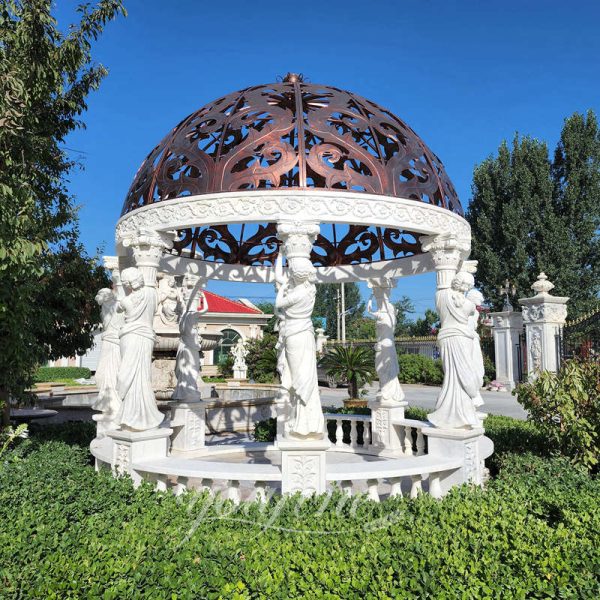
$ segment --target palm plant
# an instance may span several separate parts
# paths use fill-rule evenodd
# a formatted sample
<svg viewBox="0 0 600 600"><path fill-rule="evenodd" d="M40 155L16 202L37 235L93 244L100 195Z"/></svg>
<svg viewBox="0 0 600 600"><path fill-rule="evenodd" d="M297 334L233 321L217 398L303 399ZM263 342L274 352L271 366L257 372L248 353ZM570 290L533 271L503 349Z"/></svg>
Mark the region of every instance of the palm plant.
<svg viewBox="0 0 600 600"><path fill-rule="evenodd" d="M322 360L322 365L325 369L327 374L337 378L348 382L348 391L351 399L357 399L361 387L373 380L375 374L374 369L374 359L373 354L370 348L359 346L337 346L328 351Z"/></svg>

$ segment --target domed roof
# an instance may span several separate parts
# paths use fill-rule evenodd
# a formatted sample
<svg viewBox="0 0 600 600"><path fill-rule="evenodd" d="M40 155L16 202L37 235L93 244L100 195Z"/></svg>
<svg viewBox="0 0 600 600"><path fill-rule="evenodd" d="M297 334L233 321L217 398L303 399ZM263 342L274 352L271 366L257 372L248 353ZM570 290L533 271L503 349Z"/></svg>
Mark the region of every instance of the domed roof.
<svg viewBox="0 0 600 600"><path fill-rule="evenodd" d="M371 101L339 88L308 83L298 75L288 74L282 82L250 87L223 97L205 106L184 119L151 152L140 167L124 202L122 214L159 201L195 195L245 190L302 189L322 189L371 193L426 202L462 215L463 211L455 190L441 162L411 128L394 114Z"/></svg>

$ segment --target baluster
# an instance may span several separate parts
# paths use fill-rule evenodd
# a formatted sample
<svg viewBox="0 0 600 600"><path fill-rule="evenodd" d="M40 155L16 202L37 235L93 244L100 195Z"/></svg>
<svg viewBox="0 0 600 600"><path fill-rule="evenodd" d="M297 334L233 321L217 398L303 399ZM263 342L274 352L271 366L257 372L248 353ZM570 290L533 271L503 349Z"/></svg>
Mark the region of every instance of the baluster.
<svg viewBox="0 0 600 600"><path fill-rule="evenodd" d="M357 427L357 423L355 420L351 420L350 423L350 443L352 447L356 447L357 446L358 436Z"/></svg>
<svg viewBox="0 0 600 600"><path fill-rule="evenodd" d="M408 426L405 426L405 449L404 454L409 455L409 456L413 454L412 443L413 445L412 431L412 427Z"/></svg>
<svg viewBox="0 0 600 600"><path fill-rule="evenodd" d="M189 482L188 477L178 476L176 484L174 488L174 493L177 497L178 496L182 495L187 489L188 484Z"/></svg>
<svg viewBox="0 0 600 600"><path fill-rule="evenodd" d="M228 480L228 499L232 500L235 505L239 504L241 499L240 495L239 486L240 484L238 480Z"/></svg>
<svg viewBox="0 0 600 600"><path fill-rule="evenodd" d="M393 477L389 479L391 487L390 492L390 497L402 496L402 492L401 487L402 477Z"/></svg>
<svg viewBox="0 0 600 600"><path fill-rule="evenodd" d="M201 481L200 486L200 490L204 492L208 492L209 495L212 495L213 492L212 487L212 480L208 478L202 478Z"/></svg>
<svg viewBox="0 0 600 600"><path fill-rule="evenodd" d="M366 448L370 445L371 439L371 431L370 429L371 425L370 421L363 421L363 447Z"/></svg>
<svg viewBox="0 0 600 600"><path fill-rule="evenodd" d="M368 498L376 502L380 501L378 490L378 479L368 479L366 483L368 487Z"/></svg>
<svg viewBox="0 0 600 600"><path fill-rule="evenodd" d="M341 488L344 493L348 496L352 496L352 489L353 485L351 480L344 480L342 481L341 482Z"/></svg>
<svg viewBox="0 0 600 600"><path fill-rule="evenodd" d="M406 436L405 432L405 428L399 425L398 430L400 441L400 447L402 454L405 454Z"/></svg>
<svg viewBox="0 0 600 600"><path fill-rule="evenodd" d="M431 472L429 476L429 492L432 497L437 498L442 498L442 492L439 473L435 472Z"/></svg>
<svg viewBox="0 0 600 600"><path fill-rule="evenodd" d="M259 502L266 502L266 483L263 481L256 481L254 485L255 493L255 500Z"/></svg>
<svg viewBox="0 0 600 600"><path fill-rule="evenodd" d="M420 429L417 429L416 450L416 456L420 456L425 454L425 437Z"/></svg>
<svg viewBox="0 0 600 600"><path fill-rule="evenodd" d="M167 489L167 475L165 474L158 474L156 480L156 485L155 487L156 491L166 491Z"/></svg>
<svg viewBox="0 0 600 600"><path fill-rule="evenodd" d="M422 475L418 474L411 476L412 484L410 492L410 498L416 498L422 491Z"/></svg>
<svg viewBox="0 0 600 600"><path fill-rule="evenodd" d="M342 419L336 419L336 440L335 445L339 447L343 446L343 434Z"/></svg>

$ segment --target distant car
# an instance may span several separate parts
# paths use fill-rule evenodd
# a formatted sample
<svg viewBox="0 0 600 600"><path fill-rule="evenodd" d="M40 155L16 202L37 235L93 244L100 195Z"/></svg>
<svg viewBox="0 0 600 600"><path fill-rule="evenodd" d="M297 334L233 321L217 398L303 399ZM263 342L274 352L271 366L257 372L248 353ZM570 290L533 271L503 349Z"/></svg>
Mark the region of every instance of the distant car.
<svg viewBox="0 0 600 600"><path fill-rule="evenodd" d="M325 368L319 362L317 365L317 370L318 380L319 384L325 384L331 388L335 388L347 385L347 382L333 375L328 374Z"/></svg>

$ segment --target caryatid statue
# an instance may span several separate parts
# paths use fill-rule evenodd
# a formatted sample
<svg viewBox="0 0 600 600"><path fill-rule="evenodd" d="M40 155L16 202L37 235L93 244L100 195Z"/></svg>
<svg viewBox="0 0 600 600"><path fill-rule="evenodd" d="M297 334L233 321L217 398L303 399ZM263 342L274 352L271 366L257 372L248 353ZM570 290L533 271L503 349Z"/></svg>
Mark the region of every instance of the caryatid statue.
<svg viewBox="0 0 600 600"><path fill-rule="evenodd" d="M453 278L449 287L438 290L436 294L436 307L440 317L441 325L438 336L438 340L444 373L443 385L434 411L428 415L429 421L439 428L462 428L479 427L481 424L476 412L476 403L481 401L480 392L481 382L478 368L473 364L474 348L476 333L469 321L477 311L475 303L467 298L466 294L474 285L473 275L465 270L460 270Z"/></svg>
<svg viewBox="0 0 600 600"><path fill-rule="evenodd" d="M101 288L94 299L101 306L101 317L103 331L101 337L102 343L98 365L95 375L95 379L98 392L97 401L92 405L93 410L101 411L102 415L95 415L94 420L98 422L98 437L103 437L104 431L118 428L119 424L116 419L122 403L117 391L117 379L120 362L119 330L123 322L122 315L117 312L117 297L113 290L106 288Z"/></svg>
<svg viewBox="0 0 600 600"><path fill-rule="evenodd" d="M143 274L137 267L123 269L121 279L126 296L118 300L117 310L124 313L124 324L119 333L121 360L117 384L117 391L123 403L117 418L122 427L136 431L142 431L157 427L163 420L163 414L158 410L152 386L151 367L155 335L152 327L157 303L156 291L154 287L145 285Z"/></svg>
<svg viewBox="0 0 600 600"><path fill-rule="evenodd" d="M469 326L474 333L472 348L472 363L478 377L479 386L480 390L484 385L485 368L480 342L480 337L477 330L480 315L478 308L484 303L484 295L478 290L473 288L466 293L466 298L475 304L476 310L469 318ZM475 408L483 405L483 400L480 391L474 399Z"/></svg>
<svg viewBox="0 0 600 600"><path fill-rule="evenodd" d="M175 372L177 384L171 398L182 401L196 401L200 399L200 392L198 387L201 367L200 362L201 338L198 331L198 324L200 317L208 311L208 304L204 294L201 290L194 298L198 298L197 310L187 301L187 309L182 315L179 322L180 337L176 357Z"/></svg>
<svg viewBox="0 0 600 600"><path fill-rule="evenodd" d="M287 427L287 434L292 437L322 439L324 430L324 421L318 387L316 356L316 348L312 317L316 294L315 277L315 269L309 258L312 247L312 243L319 231L318 225L313 223L282 222L278 226L278 237L283 241L275 265L275 278L279 286L275 304L276 311L281 316L280 327L281 360L285 361L285 366L280 366L280 372L283 371L282 384L288 389L292 410L292 414ZM283 257L284 253L288 263L288 273L283 275Z"/></svg>
<svg viewBox="0 0 600 600"><path fill-rule="evenodd" d="M394 336L397 320L397 311L390 298L391 291L394 287L395 281L387 279L382 282L372 282L368 284L374 291L367 304L367 311L375 318L376 324L377 342L375 346L375 367L379 379L380 391L380 402L389 405L400 405L404 398L404 394L398 378L399 368ZM373 307L373 299L375 299L376 307Z"/></svg>

